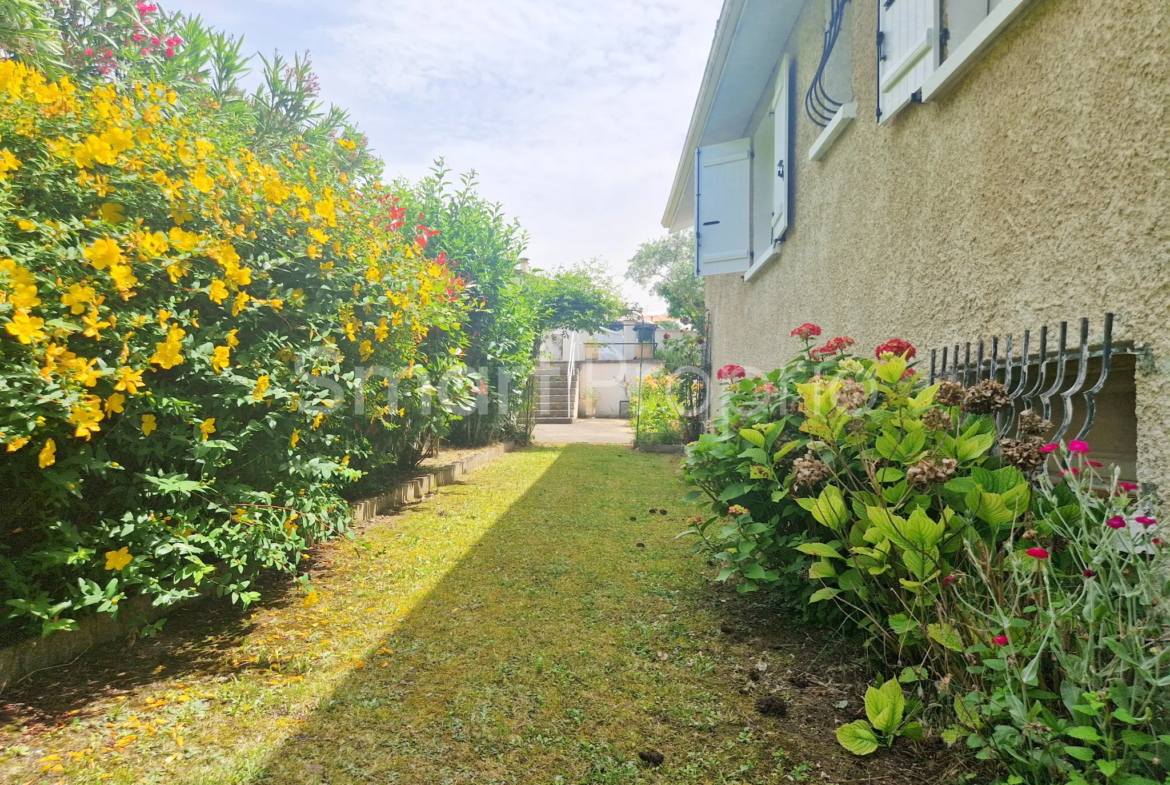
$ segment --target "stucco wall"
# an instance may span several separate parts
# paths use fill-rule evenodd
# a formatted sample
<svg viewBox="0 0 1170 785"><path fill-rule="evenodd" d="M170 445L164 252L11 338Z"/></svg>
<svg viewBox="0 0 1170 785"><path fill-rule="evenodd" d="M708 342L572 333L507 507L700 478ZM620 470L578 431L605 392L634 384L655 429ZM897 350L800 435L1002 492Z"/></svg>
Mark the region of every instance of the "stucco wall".
<svg viewBox="0 0 1170 785"><path fill-rule="evenodd" d="M820 57L824 11L816 0L806 7L789 47L797 62L797 129L794 160L796 197L790 231L781 256L745 284L737 274L707 279L714 366L732 362L761 369L775 368L799 348L788 332L803 321L819 322L828 335L850 335L864 351L895 335L923 349L1089 317L1098 332L1105 311L1117 313L1116 338L1150 345L1153 359L1137 370L1139 476L1146 488L1170 497L1170 251L1167 228L1168 82L1166 6L1164 0L1038 0L999 37L975 66L940 102L909 107L887 127L875 123L875 0L853 0L853 88L859 116L821 162L809 163L806 152L820 131L803 114L802 102Z"/></svg>

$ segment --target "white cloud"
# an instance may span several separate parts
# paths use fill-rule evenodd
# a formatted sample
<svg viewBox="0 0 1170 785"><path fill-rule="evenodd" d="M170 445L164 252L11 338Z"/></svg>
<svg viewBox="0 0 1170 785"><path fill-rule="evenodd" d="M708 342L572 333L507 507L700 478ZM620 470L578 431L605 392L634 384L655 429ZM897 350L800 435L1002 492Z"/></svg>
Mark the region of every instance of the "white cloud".
<svg viewBox="0 0 1170 785"><path fill-rule="evenodd" d="M502 202L532 234L531 257L537 266L553 267L596 256L606 257L619 272L639 242L662 233L659 224L721 4L721 0L357 0L344 6L308 0L177 0L177 7L202 14L210 24L245 34L250 46L286 51L311 48L326 100L347 108L387 164L388 174L421 175L439 155L456 171L477 169L483 194Z"/></svg>

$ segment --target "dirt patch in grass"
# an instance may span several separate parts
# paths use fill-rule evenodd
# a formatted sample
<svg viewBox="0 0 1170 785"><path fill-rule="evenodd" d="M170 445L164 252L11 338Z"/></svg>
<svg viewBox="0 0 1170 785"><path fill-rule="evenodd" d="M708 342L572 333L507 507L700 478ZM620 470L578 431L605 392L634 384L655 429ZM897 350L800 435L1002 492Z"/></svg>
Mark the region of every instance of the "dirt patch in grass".
<svg viewBox="0 0 1170 785"><path fill-rule="evenodd" d="M87 657L73 666L36 675L0 699L0 780L5 782L292 783L532 783L780 783L793 781L922 785L943 781L957 761L930 743L909 745L858 760L837 746L833 731L860 711L866 673L850 650L710 581L711 571L677 535L691 510L678 503L677 456L646 455L622 447L573 445L512 453L413 509L373 522L352 539L316 549L312 572L319 602L309 604L297 586L273 580L264 603L245 614L212 600L177 612L159 637Z"/></svg>

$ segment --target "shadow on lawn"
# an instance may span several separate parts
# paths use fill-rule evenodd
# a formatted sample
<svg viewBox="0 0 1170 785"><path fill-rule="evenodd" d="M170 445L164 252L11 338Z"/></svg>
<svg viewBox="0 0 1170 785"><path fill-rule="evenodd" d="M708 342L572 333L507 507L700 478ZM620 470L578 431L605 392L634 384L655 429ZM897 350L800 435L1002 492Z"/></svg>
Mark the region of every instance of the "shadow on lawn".
<svg viewBox="0 0 1170 785"><path fill-rule="evenodd" d="M826 654L827 637L762 610L761 604L712 587L686 541L675 540L687 512L668 469L678 457L650 456L615 447L570 444L529 490L510 507L413 610L364 654L367 667L351 672L247 782L256 785L306 785L329 782L426 783L685 783L770 781L796 771L816 780L819 771L839 782L929 783L953 762L950 756L922 747L857 760L837 746L833 731L856 713L866 674L854 660ZM757 696L782 693L789 706L787 719L763 717L754 710ZM667 764L654 770L637 760L643 750L664 751ZM472 491L443 494L444 507L454 515ZM776 669L763 680L749 672L766 660ZM833 708L845 698L854 700L847 715ZM666 505L671 514L656 517L647 511Z"/></svg>

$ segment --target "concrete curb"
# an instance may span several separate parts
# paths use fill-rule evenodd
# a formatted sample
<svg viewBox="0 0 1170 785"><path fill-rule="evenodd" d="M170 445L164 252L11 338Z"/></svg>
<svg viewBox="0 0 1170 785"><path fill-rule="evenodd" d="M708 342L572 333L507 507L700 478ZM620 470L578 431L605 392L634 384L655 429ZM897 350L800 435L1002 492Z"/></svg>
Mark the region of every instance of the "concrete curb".
<svg viewBox="0 0 1170 785"><path fill-rule="evenodd" d="M116 618L106 615L85 617L78 622L79 629L71 632L60 632L45 638L30 638L0 650L0 694L10 685L34 672L71 663L91 649L135 634L142 623L151 623L185 605L205 599L205 595L164 607L155 607L151 596L136 596L123 603ZM441 466L401 482L391 491L376 498L356 503L352 506L355 526L365 523L376 517L419 501L442 486L454 484L462 477L516 448L511 442L490 446L453 463Z"/></svg>
<svg viewBox="0 0 1170 785"><path fill-rule="evenodd" d="M685 453L686 445L635 445L636 450L648 453L667 454L681 454Z"/></svg>

